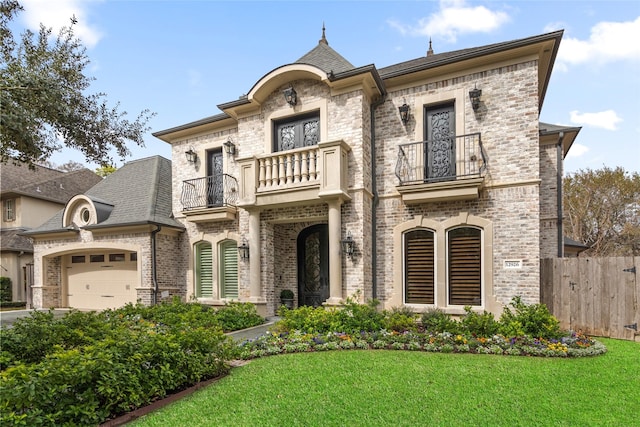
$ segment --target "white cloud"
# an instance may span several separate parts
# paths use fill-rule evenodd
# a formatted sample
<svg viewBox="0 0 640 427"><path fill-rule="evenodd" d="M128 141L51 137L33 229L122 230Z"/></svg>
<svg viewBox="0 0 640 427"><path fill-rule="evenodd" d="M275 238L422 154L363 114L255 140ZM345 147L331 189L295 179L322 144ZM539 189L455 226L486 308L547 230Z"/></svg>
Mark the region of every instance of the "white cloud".
<svg viewBox="0 0 640 427"><path fill-rule="evenodd" d="M574 158L582 156L588 152L590 148L586 146L578 143L573 143L566 157L568 158L570 157Z"/></svg>
<svg viewBox="0 0 640 427"><path fill-rule="evenodd" d="M90 2L81 0L20 0L25 10L19 15L24 21L26 26L32 30L37 32L41 23L47 27L53 28L55 34L63 27L67 27L71 25L71 20L74 15L77 21L74 27L74 33L82 42L85 47L90 48L96 45L102 37L101 33L97 28L90 26L88 18L88 6Z"/></svg>
<svg viewBox="0 0 640 427"><path fill-rule="evenodd" d="M622 60L640 60L640 43L636 42L640 39L640 16L633 21L623 22L601 22L593 26L588 40L580 40L576 38L567 37L562 40L558 54L558 61L574 65L586 63L596 63L600 64Z"/></svg>
<svg viewBox="0 0 640 427"><path fill-rule="evenodd" d="M404 24L394 20L389 20L388 24L403 35L407 34L420 36L441 37L452 43L456 41L458 35L472 33L488 33L498 28L510 19L507 13L500 11L493 11L483 6L468 6L464 0L440 0L440 10L427 17L419 19L416 25Z"/></svg>
<svg viewBox="0 0 640 427"><path fill-rule="evenodd" d="M614 110L609 110L593 113L583 113L574 110L570 112L570 119L572 123L609 130L617 130L617 124L623 121Z"/></svg>

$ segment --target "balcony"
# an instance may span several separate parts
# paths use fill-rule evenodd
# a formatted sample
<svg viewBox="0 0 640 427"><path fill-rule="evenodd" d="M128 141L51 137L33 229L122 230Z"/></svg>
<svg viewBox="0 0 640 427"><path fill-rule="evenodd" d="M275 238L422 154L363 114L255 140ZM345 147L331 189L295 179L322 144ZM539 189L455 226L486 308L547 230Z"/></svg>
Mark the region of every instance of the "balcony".
<svg viewBox="0 0 640 427"><path fill-rule="evenodd" d="M183 181L181 196L182 212L190 222L206 222L232 220L235 219L236 210L236 205L238 201L238 182L234 177L226 174L193 179Z"/></svg>
<svg viewBox="0 0 640 427"><path fill-rule="evenodd" d="M397 189L406 204L415 204L428 202L478 199L484 180L484 173L486 169L486 158L482 145L480 132L448 138L410 143L400 145L395 172L399 182Z"/></svg>
<svg viewBox="0 0 640 427"><path fill-rule="evenodd" d="M351 148L343 141L322 142L315 146L247 158L238 160L240 168L240 199L238 205L244 207L260 207L310 204L332 198L350 199L347 189L348 183L348 154Z"/></svg>

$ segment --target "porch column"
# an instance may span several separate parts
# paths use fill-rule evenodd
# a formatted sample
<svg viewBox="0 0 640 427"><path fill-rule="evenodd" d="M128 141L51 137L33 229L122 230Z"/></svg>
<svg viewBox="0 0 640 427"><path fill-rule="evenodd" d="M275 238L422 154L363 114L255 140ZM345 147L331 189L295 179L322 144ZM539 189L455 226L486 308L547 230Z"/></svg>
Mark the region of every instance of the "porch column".
<svg viewBox="0 0 640 427"><path fill-rule="evenodd" d="M329 266L330 298L324 303L327 305L338 305L343 300L342 289L342 261L341 257L342 253L341 248L341 209L342 199L335 199L328 202L328 226L329 248Z"/></svg>
<svg viewBox="0 0 640 427"><path fill-rule="evenodd" d="M260 267L261 263L260 236L260 210L251 210L249 213L249 240L250 286L250 302L260 303L265 301L261 294L261 286Z"/></svg>

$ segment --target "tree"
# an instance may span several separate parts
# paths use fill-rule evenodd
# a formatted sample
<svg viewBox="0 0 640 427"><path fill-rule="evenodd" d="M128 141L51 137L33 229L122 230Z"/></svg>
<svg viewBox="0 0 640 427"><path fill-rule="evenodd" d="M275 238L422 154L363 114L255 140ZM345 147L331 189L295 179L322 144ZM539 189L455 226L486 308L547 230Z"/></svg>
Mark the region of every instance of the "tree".
<svg viewBox="0 0 640 427"><path fill-rule="evenodd" d="M83 164L72 160L70 160L56 167L58 168L55 168L61 171L68 172L70 172L80 170L85 168L87 167Z"/></svg>
<svg viewBox="0 0 640 427"><path fill-rule="evenodd" d="M98 175L104 178L109 175L116 171L117 169L116 167L108 165L104 165L96 169L95 172Z"/></svg>
<svg viewBox="0 0 640 427"><path fill-rule="evenodd" d="M640 255L640 173L627 173L620 166L615 169L605 168L597 170L581 170L564 178L564 195L565 223L565 231L568 236L590 247L584 254L590 256L617 256Z"/></svg>
<svg viewBox="0 0 640 427"><path fill-rule="evenodd" d="M104 164L114 164L109 154L112 149L123 159L131 153L125 144L130 141L142 146L147 122L154 114L144 109L133 123L125 118L127 113L118 111L119 103L113 108L108 107L103 93L85 94L94 78L83 74L89 62L85 49L74 35L73 28L77 21L73 17L70 26L62 29L56 38L52 36L52 30L41 25L39 35L27 30L21 36L20 43L15 41L8 24L23 8L16 0L0 0L0 103L0 162L4 163L10 160L27 164L31 166L47 159L64 145L80 150L89 162Z"/></svg>

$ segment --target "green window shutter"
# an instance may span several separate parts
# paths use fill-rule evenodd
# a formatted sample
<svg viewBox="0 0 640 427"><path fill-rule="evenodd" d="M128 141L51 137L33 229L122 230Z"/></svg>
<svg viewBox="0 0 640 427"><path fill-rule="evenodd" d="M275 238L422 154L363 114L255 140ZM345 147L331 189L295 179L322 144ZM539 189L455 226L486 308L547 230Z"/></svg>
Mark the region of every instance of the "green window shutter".
<svg viewBox="0 0 640 427"><path fill-rule="evenodd" d="M213 297L213 276L212 253L212 248L210 243L201 243L196 246L196 291L197 297Z"/></svg>
<svg viewBox="0 0 640 427"><path fill-rule="evenodd" d="M449 231L448 236L449 294L449 305L474 306L478 306L482 305L481 298L481 230L474 228L464 227Z"/></svg>
<svg viewBox="0 0 640 427"><path fill-rule="evenodd" d="M238 298L238 251L236 241L226 241L220 244L220 268L221 272L220 276L221 294L222 298Z"/></svg>
<svg viewBox="0 0 640 427"><path fill-rule="evenodd" d="M414 304L434 304L434 233L427 230L415 230L405 234L405 303Z"/></svg>

